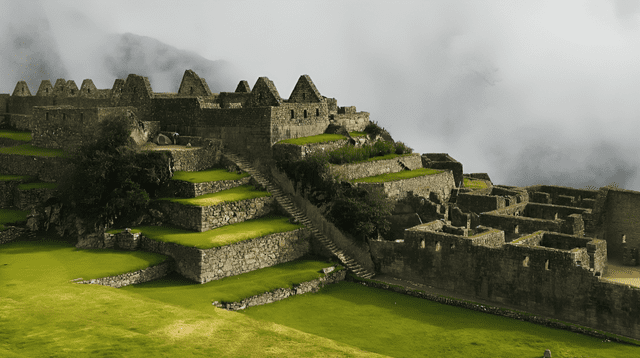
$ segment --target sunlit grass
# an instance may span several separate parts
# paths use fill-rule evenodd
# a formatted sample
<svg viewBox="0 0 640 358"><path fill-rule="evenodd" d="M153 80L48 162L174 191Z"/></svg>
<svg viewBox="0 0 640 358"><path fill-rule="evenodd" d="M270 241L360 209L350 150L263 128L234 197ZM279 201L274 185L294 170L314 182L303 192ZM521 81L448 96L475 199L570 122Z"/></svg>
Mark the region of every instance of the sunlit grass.
<svg viewBox="0 0 640 358"><path fill-rule="evenodd" d="M204 307L192 299L200 299L196 289L205 285L197 285L185 295L175 295L176 303L167 302L137 294L145 289L118 289L96 285L76 284L68 281L81 277L86 279L130 271L151 264L154 260L140 260L137 252L111 252L102 249L94 253L76 249L70 243L42 242L18 242L0 246L0 345L0 357L149 357L178 356L236 357L243 356L302 357L370 356L353 347L268 322L257 321L238 313L221 310L204 301L206 295L202 295Z"/></svg>
<svg viewBox="0 0 640 358"><path fill-rule="evenodd" d="M32 140L32 137L31 132L15 131L4 130L0 130L0 138L6 138L19 141L23 141L28 142Z"/></svg>
<svg viewBox="0 0 640 358"><path fill-rule="evenodd" d="M9 209L0 209L0 232L6 228L5 225L15 223L26 221L27 216L29 213L29 211L25 211Z"/></svg>
<svg viewBox="0 0 640 358"><path fill-rule="evenodd" d="M484 181L478 180L471 180L467 178L464 178L464 186L465 188L474 189L483 189L487 187L487 185Z"/></svg>
<svg viewBox="0 0 640 358"><path fill-rule="evenodd" d="M367 136L367 133L359 131L351 131L353 132L349 132L350 136L355 138L356 137L363 137Z"/></svg>
<svg viewBox="0 0 640 358"><path fill-rule="evenodd" d="M211 206L220 204L224 202L233 202L263 197L272 195L269 192L256 190L253 186L247 185L243 185L231 189L225 190L219 192L202 195L194 198L166 198L158 199L179 203L184 205L199 206Z"/></svg>
<svg viewBox="0 0 640 358"><path fill-rule="evenodd" d="M247 173L238 174L234 172L230 172L225 169L212 169L210 170L200 171L196 172L176 171L173 176L171 180L176 180L185 181L193 183L198 183L215 181L230 180L238 180L245 177L250 175Z"/></svg>
<svg viewBox="0 0 640 358"><path fill-rule="evenodd" d="M58 186L57 185L56 183L51 183L40 182L36 183L33 183L21 184L17 187L21 190L41 189L42 188L50 189L54 189Z"/></svg>
<svg viewBox="0 0 640 358"><path fill-rule="evenodd" d="M0 154L21 155L35 156L44 157L55 157L64 156L64 152L59 149L54 149L35 147L30 144L24 144L17 146L0 148Z"/></svg>
<svg viewBox="0 0 640 358"><path fill-rule="evenodd" d="M251 307L243 311L247 316L284 325L358 347L364 350L396 357L497 357L541 357L545 349L550 349L554 357L630 357L640 355L640 348L614 343L604 343L599 339L498 316L459 308L384 290L369 288L351 282L342 282L324 287L318 294L297 296L265 306Z"/></svg>
<svg viewBox="0 0 640 358"><path fill-rule="evenodd" d="M145 236L154 240L174 243L186 246L195 247L201 249L206 249L228 245L237 242L265 236L275 233L292 231L302 227L304 225L290 223L288 218L274 216L244 221L244 222L227 225L204 232L194 232L177 228L161 226L145 226L136 228Z"/></svg>
<svg viewBox="0 0 640 358"><path fill-rule="evenodd" d="M303 145L317 143L333 142L336 141L346 139L346 137L342 135L336 134L323 134L319 135L297 138L293 138L285 140L280 141L279 143L283 143L299 145Z"/></svg>
<svg viewBox="0 0 640 358"><path fill-rule="evenodd" d="M19 175L0 175L0 181L4 181L23 180L30 180L33 178L29 176Z"/></svg>
<svg viewBox="0 0 640 358"><path fill-rule="evenodd" d="M421 169L409 170L405 170L395 173L388 173L375 176L360 178L352 180L353 183L358 183L362 182L367 183L378 183L385 182L394 181L413 178L423 176L436 174L444 172L442 170L438 170L426 168L419 168Z"/></svg>
<svg viewBox="0 0 640 358"><path fill-rule="evenodd" d="M236 302L252 296L272 291L278 288L292 288L294 284L313 280L325 276L320 270L333 265L325 261L309 260L297 260L262 269L201 284L188 280L177 274L173 274L162 279L127 287L123 289L165 302L199 310L209 309L213 301ZM190 300L184 300L187 296Z"/></svg>

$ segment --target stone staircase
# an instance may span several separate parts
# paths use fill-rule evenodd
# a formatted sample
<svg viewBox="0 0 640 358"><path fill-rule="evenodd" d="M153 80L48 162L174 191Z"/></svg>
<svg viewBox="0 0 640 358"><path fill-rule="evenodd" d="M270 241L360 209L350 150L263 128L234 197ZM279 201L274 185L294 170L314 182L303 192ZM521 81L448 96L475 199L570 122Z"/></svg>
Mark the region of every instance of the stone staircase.
<svg viewBox="0 0 640 358"><path fill-rule="evenodd" d="M353 259L347 255L334 244L332 240L327 237L319 230L312 223L292 202L282 191L279 187L274 184L254 168L249 163L238 155L225 150L224 156L235 163L242 170L250 174L258 183L266 188L275 198L278 203L291 215L296 219L309 228L316 238L351 271L359 277L368 279L373 277L375 273L366 270Z"/></svg>

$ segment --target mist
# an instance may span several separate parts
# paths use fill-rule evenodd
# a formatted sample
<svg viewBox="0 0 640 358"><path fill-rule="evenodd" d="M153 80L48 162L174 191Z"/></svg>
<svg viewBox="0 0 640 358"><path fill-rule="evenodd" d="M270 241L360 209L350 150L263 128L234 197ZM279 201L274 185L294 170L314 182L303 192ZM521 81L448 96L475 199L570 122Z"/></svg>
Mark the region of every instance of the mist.
<svg viewBox="0 0 640 358"><path fill-rule="evenodd" d="M635 0L612 1L547 1L525 2L501 1L331 1L315 2L271 1L187 2L119 1L101 2L50 1L34 3L6 1L0 5L10 11L1 16L0 92L11 93L18 79L39 81L29 89L35 94L40 79L93 79L99 88L110 88L116 78L124 78L129 71L149 77L154 92L177 91L181 74L190 67L207 80L213 91L232 91L239 80L248 80L252 87L258 76L268 76L287 99L301 73L310 75L322 95L335 98L341 106L355 105L417 152L445 152L464 164L464 173L487 172L495 184L515 185L548 184L581 188L616 183L619 187L640 191L640 145L635 137L640 117L640 7ZM29 45L16 45L25 32L35 40Z"/></svg>

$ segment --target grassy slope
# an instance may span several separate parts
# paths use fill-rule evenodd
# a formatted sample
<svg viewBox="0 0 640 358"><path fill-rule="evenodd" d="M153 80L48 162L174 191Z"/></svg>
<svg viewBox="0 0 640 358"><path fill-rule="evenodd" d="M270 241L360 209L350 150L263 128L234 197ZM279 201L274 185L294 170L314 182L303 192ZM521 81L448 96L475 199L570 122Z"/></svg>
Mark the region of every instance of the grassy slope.
<svg viewBox="0 0 640 358"><path fill-rule="evenodd" d="M247 173L238 174L233 172L230 172L225 169L212 169L210 170L200 171L196 172L176 171L173 176L171 180L176 180L185 181L193 183L198 183L214 181L229 180L238 180L245 177L250 175Z"/></svg>
<svg viewBox="0 0 640 358"><path fill-rule="evenodd" d="M220 204L224 202L233 202L268 196L272 195L265 191L258 191L253 186L245 185L222 191L215 193L202 195L195 198L163 198L158 200L166 200L179 203L184 205L201 206L211 206Z"/></svg>
<svg viewBox="0 0 640 358"><path fill-rule="evenodd" d="M242 274L213 281L203 284L194 283L177 274L158 280L128 287L124 289L141 295L172 304L185 305L189 308L199 310L208 310L213 301L236 302L249 297L274 290L278 288L290 288L295 284L315 279L324 276L320 269L333 265L324 261L308 260L301 260L281 264ZM185 297L189 297L189 301L185 302Z"/></svg>
<svg viewBox="0 0 640 358"><path fill-rule="evenodd" d="M0 148L0 154L23 155L35 156L46 157L55 157L64 155L63 151L59 149L53 149L34 147L30 144L24 144L17 146Z"/></svg>
<svg viewBox="0 0 640 358"><path fill-rule="evenodd" d="M356 348L268 322L256 321L241 314L217 309L210 304L197 310L186 308L191 302L191 296L182 296L182 304L166 303L137 294L135 290L130 291L95 285L81 285L67 282L75 278L107 275L118 265L121 271L134 268L139 259L133 259L135 252L102 253L97 256L86 255L87 251L74 249L70 244L19 242L0 246L0 353L1 357L58 357L79 356L112 357L209 356L214 357L263 356L282 357L368 356ZM112 261L119 255L128 259Z"/></svg>
<svg viewBox="0 0 640 358"><path fill-rule="evenodd" d="M283 143L299 145L303 145L316 143L320 143L331 142L346 139L346 137L342 135L336 134L323 134L319 135L311 136L308 137L294 138L280 141L279 143Z"/></svg>
<svg viewBox="0 0 640 358"><path fill-rule="evenodd" d="M207 249L231 244L236 242L255 238L279 232L291 231L304 226L296 224L291 224L287 218L283 217L266 217L229 225L202 232L193 232L176 228L152 226L138 227L136 229L141 231L145 236L158 241L171 242L186 246L196 247L202 249Z"/></svg>
<svg viewBox="0 0 640 358"><path fill-rule="evenodd" d="M410 170L406 170L395 173L390 173L374 176L356 179L351 181L355 183L361 182L376 183L394 181L422 176L437 174L443 172L442 170L438 170L426 168L419 168L421 169Z"/></svg>
<svg viewBox="0 0 640 358"><path fill-rule="evenodd" d="M6 138L19 141L23 141L28 142L32 140L31 132L12 131L6 130L0 130L0 138Z"/></svg>
<svg viewBox="0 0 640 358"><path fill-rule="evenodd" d="M545 349L550 349L554 357L630 357L640 355L640 348L612 343L603 343L598 339L497 316L445 305L388 291L364 287L354 283L343 282L325 287L318 294L297 296L265 306L250 307L243 312L251 317L284 325L341 342L348 343L365 350L398 357L421 356L446 357L541 357Z"/></svg>

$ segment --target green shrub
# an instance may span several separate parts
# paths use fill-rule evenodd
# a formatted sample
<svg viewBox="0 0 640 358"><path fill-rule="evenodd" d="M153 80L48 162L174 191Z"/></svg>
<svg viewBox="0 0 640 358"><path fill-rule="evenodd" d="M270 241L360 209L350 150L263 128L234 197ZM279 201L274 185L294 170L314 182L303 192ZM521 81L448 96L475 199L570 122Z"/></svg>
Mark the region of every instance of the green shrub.
<svg viewBox="0 0 640 358"><path fill-rule="evenodd" d="M350 234L359 241L364 241L377 238L378 234L384 235L390 228L390 218L394 205L393 201L389 199L381 188L371 188L349 187L344 186L336 194L329 215L330 220L340 229Z"/></svg>
<svg viewBox="0 0 640 358"><path fill-rule="evenodd" d="M378 122L371 122L365 127L364 132L373 137L377 135L381 135L385 130L376 123Z"/></svg>

